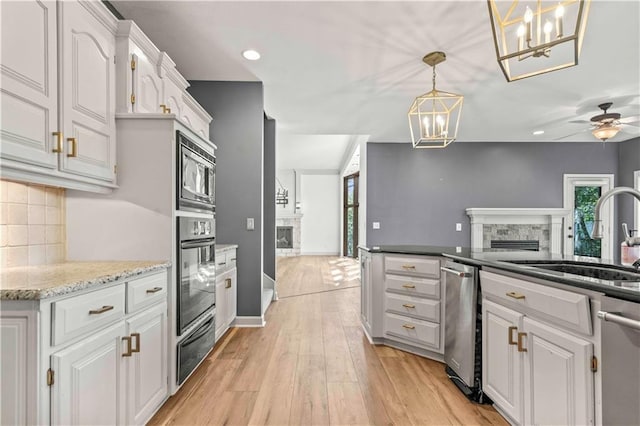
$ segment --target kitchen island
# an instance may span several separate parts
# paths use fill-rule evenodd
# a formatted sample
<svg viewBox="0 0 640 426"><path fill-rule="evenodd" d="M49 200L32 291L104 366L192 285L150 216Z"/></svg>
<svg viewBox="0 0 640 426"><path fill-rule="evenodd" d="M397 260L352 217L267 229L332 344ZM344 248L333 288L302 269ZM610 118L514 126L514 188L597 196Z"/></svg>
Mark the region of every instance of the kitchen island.
<svg viewBox="0 0 640 426"><path fill-rule="evenodd" d="M633 269L608 262L576 257L568 257L539 252L489 251L480 253L453 247L427 246L383 246L360 249L362 272L362 321L364 330L372 343L389 345L441 361L445 351L443 335L447 334L447 323L455 321L446 310L447 274L439 275L448 260L479 268L478 331L482 336L477 353L481 353L482 373L477 375L479 388L492 399L497 410L513 424L638 424L640 420L640 384L640 334L637 330L602 320L598 313L606 310L619 313L636 324L640 319L640 274ZM605 279L545 269L550 264L554 267L565 264L586 269L595 265L608 268L605 272L614 279ZM624 385L624 397L614 389Z"/></svg>

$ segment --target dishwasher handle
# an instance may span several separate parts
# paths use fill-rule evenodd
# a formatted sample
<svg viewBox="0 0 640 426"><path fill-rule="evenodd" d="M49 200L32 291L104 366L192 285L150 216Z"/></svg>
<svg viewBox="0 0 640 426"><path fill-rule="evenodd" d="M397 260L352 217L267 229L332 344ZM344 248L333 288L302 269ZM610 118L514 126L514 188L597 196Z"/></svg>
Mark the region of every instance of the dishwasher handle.
<svg viewBox="0 0 640 426"><path fill-rule="evenodd" d="M640 331L640 321L629 318L623 316L618 313L612 313L604 311L597 311L597 317L604 321L607 321L632 328Z"/></svg>
<svg viewBox="0 0 640 426"><path fill-rule="evenodd" d="M472 275L470 273L459 271L445 267L441 267L440 270L444 272L450 273L456 275L461 278L471 277L470 276Z"/></svg>

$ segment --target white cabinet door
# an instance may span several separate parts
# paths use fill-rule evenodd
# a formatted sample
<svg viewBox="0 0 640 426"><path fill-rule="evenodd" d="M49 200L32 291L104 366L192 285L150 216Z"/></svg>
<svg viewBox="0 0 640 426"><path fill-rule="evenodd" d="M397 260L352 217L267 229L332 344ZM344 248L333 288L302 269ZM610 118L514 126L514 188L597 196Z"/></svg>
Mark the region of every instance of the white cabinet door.
<svg viewBox="0 0 640 426"><path fill-rule="evenodd" d="M124 320L74 345L60 351L51 356L52 368L55 374L55 382L51 388L51 406L52 424L77 425L124 424L124 370L127 358L123 357L123 348L125 344L122 340L126 329Z"/></svg>
<svg viewBox="0 0 640 426"><path fill-rule="evenodd" d="M133 84L132 93L135 97L135 101L133 104L133 111L137 113L158 113L162 112L160 105L163 104L162 95L162 82L157 71L157 65L150 62L144 54L137 54L133 53L132 59L135 63L135 70L133 70Z"/></svg>
<svg viewBox="0 0 640 426"><path fill-rule="evenodd" d="M522 395L521 368L522 359L516 345L518 332L521 332L523 315L510 309L484 299L483 304L482 329L483 391L514 421L520 425L522 417Z"/></svg>
<svg viewBox="0 0 640 426"><path fill-rule="evenodd" d="M1 79L0 102L0 151L3 159L14 160L51 169L57 168L57 155L52 151L56 146L57 139L52 133L58 131L57 79L56 3L52 1L1 1L0 6L1 49L0 61Z"/></svg>
<svg viewBox="0 0 640 426"><path fill-rule="evenodd" d="M593 354L593 348L591 343L529 318L524 318L523 330L526 334L526 352L524 358L524 378L525 424L594 425L594 394L593 375L590 362Z"/></svg>
<svg viewBox="0 0 640 426"><path fill-rule="evenodd" d="M60 166L61 170L86 177L110 181L115 179L114 165L116 160L115 119L115 36L105 25L77 1L66 1L58 3L61 17L61 61L62 85L61 89L65 144Z"/></svg>
<svg viewBox="0 0 640 426"><path fill-rule="evenodd" d="M237 271L235 270L229 271L229 275L225 278L226 302L226 318L225 323L228 328L234 321L237 314Z"/></svg>
<svg viewBox="0 0 640 426"><path fill-rule="evenodd" d="M127 424L145 424L166 397L168 392L167 351L167 308L166 303L161 303L127 320L128 335L131 336L133 349L138 351L128 358L127 383Z"/></svg>
<svg viewBox="0 0 640 426"><path fill-rule="evenodd" d="M371 283L371 259L369 254L363 251L360 252L361 260L360 258L361 266L361 318L367 331L371 334L372 294Z"/></svg>
<svg viewBox="0 0 640 426"><path fill-rule="evenodd" d="M227 302L225 284L225 274L221 274L223 275L217 277L216 286L216 310L215 325L216 329L215 334L216 341L223 335L226 330L228 325L226 321L227 317Z"/></svg>

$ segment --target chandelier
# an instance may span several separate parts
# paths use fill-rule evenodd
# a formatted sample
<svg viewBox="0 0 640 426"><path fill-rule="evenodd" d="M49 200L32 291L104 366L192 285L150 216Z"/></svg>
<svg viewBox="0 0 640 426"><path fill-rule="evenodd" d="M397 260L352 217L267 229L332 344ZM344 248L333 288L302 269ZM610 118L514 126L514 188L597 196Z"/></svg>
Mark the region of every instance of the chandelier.
<svg viewBox="0 0 640 426"><path fill-rule="evenodd" d="M590 0L578 0L550 1L534 0L522 1L488 0L488 5L497 59L506 78L509 82L577 65L588 15Z"/></svg>
<svg viewBox="0 0 640 426"><path fill-rule="evenodd" d="M413 146L415 148L444 148L456 139L464 96L437 90L435 86L436 76L436 65L445 61L446 56L444 52L430 52L422 60L433 68L433 76L432 80L433 86L431 91L415 98L408 112L408 116Z"/></svg>

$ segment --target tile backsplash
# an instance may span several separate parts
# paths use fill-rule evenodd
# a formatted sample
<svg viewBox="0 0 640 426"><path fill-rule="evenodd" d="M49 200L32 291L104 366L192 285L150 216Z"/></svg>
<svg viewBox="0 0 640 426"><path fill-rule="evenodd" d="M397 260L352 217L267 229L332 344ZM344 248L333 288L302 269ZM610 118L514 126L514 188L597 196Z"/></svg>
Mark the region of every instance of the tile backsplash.
<svg viewBox="0 0 640 426"><path fill-rule="evenodd" d="M0 267L9 267L58 263L66 258L65 195L64 189L39 185L0 180Z"/></svg>

